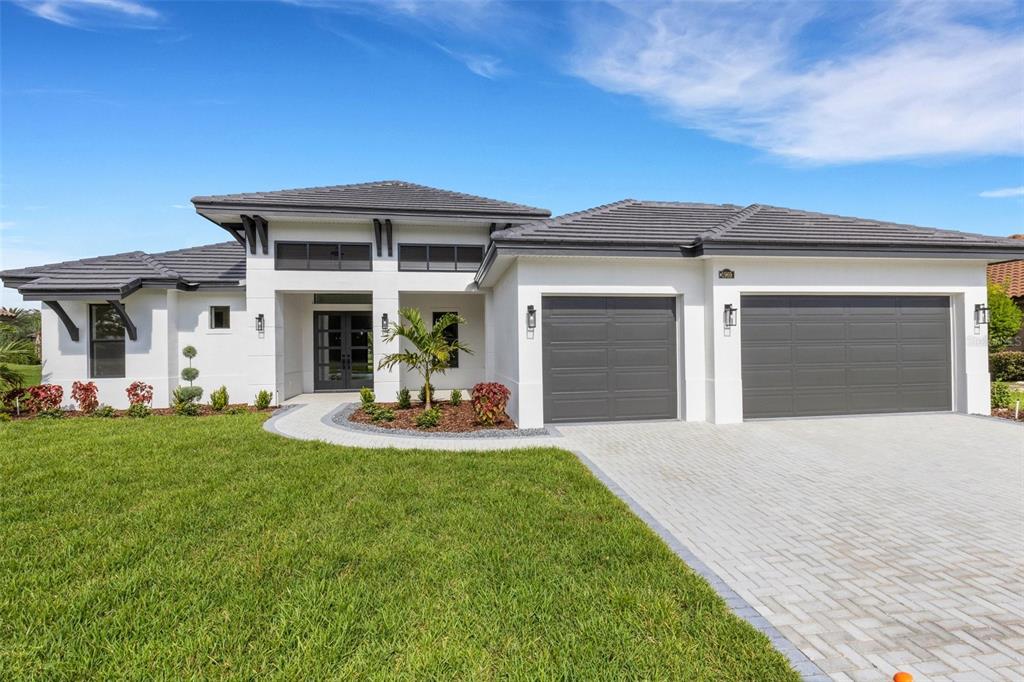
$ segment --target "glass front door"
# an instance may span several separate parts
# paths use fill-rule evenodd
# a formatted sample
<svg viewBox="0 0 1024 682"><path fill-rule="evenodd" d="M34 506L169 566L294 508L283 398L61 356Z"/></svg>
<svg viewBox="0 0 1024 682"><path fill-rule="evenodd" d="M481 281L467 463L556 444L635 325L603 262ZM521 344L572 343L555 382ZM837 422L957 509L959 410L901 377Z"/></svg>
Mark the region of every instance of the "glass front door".
<svg viewBox="0 0 1024 682"><path fill-rule="evenodd" d="M367 312L314 312L314 390L351 390L373 386L372 315Z"/></svg>

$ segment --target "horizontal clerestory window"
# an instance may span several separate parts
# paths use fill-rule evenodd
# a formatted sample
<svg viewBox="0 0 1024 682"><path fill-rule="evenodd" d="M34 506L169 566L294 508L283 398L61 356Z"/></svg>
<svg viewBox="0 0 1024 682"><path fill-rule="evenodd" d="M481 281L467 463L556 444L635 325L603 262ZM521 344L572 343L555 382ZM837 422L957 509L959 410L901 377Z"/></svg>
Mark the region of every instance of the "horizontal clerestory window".
<svg viewBox="0 0 1024 682"><path fill-rule="evenodd" d="M480 266L483 256L483 247L478 245L416 244L399 244L399 270L410 271L466 271L475 272Z"/></svg>
<svg viewBox="0 0 1024 682"><path fill-rule="evenodd" d="M360 271L372 270L371 243L305 242L275 242L275 270L320 270L335 271L339 270Z"/></svg>

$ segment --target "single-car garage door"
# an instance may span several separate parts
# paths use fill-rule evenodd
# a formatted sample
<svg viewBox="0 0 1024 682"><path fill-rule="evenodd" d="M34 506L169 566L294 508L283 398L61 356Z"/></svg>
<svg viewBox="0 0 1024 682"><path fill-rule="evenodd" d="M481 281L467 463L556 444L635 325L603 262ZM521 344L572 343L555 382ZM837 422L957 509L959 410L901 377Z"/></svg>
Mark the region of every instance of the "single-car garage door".
<svg viewBox="0 0 1024 682"><path fill-rule="evenodd" d="M675 300L670 298L604 297L544 297L542 304L544 412L546 422L599 421L668 418L677 417L677 401Z"/></svg>
<svg viewBox="0 0 1024 682"><path fill-rule="evenodd" d="M743 405L745 418L852 414L950 410L952 405L950 306L947 296L742 296L741 309Z"/></svg>

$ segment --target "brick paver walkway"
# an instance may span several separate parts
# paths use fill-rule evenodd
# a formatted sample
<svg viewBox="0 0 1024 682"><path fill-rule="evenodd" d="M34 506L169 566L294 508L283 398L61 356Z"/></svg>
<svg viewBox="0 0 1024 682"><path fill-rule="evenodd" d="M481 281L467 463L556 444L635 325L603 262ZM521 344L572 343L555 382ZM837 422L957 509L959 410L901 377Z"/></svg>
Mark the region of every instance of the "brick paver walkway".
<svg viewBox="0 0 1024 682"><path fill-rule="evenodd" d="M671 422L560 426L568 446L585 455L814 662L836 680L891 680L896 669L913 672L916 680L1024 680L1024 429L1011 423L956 415L916 415L833 419L767 421L725 426Z"/></svg>

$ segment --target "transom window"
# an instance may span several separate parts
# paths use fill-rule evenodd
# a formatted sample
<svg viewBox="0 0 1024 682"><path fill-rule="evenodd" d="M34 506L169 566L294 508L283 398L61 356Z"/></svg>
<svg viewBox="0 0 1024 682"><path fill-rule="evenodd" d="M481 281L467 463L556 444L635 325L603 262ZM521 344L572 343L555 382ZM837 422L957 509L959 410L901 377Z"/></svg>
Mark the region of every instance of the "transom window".
<svg viewBox="0 0 1024 682"><path fill-rule="evenodd" d="M483 247L478 245L413 244L399 244L399 269L409 271L470 271L475 272L479 267L483 257Z"/></svg>
<svg viewBox="0 0 1024 682"><path fill-rule="evenodd" d="M230 329L230 306L210 306L209 325L209 329Z"/></svg>
<svg viewBox="0 0 1024 682"><path fill-rule="evenodd" d="M372 269L371 250L371 243L307 242L275 242L275 270L334 270L367 271Z"/></svg>
<svg viewBox="0 0 1024 682"><path fill-rule="evenodd" d="M443 335L448 343L453 343L458 341L459 337L459 324L452 324L445 328ZM436 324L444 315L450 314L457 315L455 311L436 311L432 313L432 324ZM458 368L459 364L458 351L453 351L449 358L449 368Z"/></svg>
<svg viewBox="0 0 1024 682"><path fill-rule="evenodd" d="M111 304L92 304L90 308L90 321L89 368L90 378L125 378L125 329L121 318Z"/></svg>

